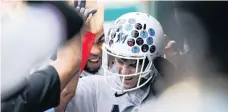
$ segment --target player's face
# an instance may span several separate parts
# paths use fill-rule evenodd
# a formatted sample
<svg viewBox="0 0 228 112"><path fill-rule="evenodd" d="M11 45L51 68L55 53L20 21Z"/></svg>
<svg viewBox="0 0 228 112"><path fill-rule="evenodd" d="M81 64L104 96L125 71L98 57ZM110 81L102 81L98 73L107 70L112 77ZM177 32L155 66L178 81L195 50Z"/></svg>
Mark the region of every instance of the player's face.
<svg viewBox="0 0 228 112"><path fill-rule="evenodd" d="M115 58L115 63L117 66L117 67L119 74L124 75L139 73L136 70L137 64L137 60L133 60L127 59L129 60L119 58ZM135 75L137 76L131 76L125 77L124 81L124 85L123 85L125 89L129 89L135 87L138 81L139 77L139 75ZM138 70L138 71L141 70L141 66L139 63ZM122 79L124 77L120 77L122 81Z"/></svg>
<svg viewBox="0 0 228 112"><path fill-rule="evenodd" d="M97 73L102 63L101 59L102 57L102 45L104 42L104 34L105 33L101 32L96 36L98 36L95 41L92 47L89 58L88 59L87 63L84 70L88 72L93 74Z"/></svg>

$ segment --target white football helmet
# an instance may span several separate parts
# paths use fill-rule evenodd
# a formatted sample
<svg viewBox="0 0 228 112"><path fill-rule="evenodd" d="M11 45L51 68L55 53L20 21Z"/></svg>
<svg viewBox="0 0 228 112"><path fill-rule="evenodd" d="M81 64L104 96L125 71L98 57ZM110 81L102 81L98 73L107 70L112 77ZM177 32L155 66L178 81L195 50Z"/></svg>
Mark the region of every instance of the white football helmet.
<svg viewBox="0 0 228 112"><path fill-rule="evenodd" d="M165 38L164 33L162 27L158 21L153 17L151 15L139 12L133 12L122 15L118 18L111 27L105 36L105 42L103 48L102 66L104 70L104 76L108 84L114 81L118 84L119 87L111 87L113 90L118 91L125 92L134 90L139 88L150 82L150 81L154 75L154 71L153 59L159 56L163 56L165 48ZM135 60L136 62L135 73L131 74L120 74L118 68L115 63L117 58L125 60ZM124 88L124 82L127 77L131 77L133 76L138 76L138 80L137 84L135 84L133 88L127 88L129 89ZM111 82L107 78L108 75L113 75L118 77L116 81L114 78Z"/></svg>

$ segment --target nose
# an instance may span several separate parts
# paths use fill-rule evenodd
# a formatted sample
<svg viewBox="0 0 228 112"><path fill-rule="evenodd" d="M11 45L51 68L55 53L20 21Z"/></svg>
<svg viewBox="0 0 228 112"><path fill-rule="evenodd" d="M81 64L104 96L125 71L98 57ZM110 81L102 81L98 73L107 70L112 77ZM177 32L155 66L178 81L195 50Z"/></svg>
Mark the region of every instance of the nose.
<svg viewBox="0 0 228 112"><path fill-rule="evenodd" d="M121 70L121 74L130 74L130 70L128 66L124 65L123 65Z"/></svg>
<svg viewBox="0 0 228 112"><path fill-rule="evenodd" d="M95 56L97 56L101 55L101 48L97 45L93 45L91 50L91 54Z"/></svg>

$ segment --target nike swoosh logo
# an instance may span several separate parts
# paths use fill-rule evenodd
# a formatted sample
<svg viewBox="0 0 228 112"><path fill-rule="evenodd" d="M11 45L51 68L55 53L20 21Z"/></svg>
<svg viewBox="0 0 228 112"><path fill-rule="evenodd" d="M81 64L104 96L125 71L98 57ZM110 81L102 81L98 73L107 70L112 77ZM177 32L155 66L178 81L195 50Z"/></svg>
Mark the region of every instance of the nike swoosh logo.
<svg viewBox="0 0 228 112"><path fill-rule="evenodd" d="M114 97L119 97L125 95L126 93L127 92L120 94L117 93L117 91L114 95L116 96Z"/></svg>

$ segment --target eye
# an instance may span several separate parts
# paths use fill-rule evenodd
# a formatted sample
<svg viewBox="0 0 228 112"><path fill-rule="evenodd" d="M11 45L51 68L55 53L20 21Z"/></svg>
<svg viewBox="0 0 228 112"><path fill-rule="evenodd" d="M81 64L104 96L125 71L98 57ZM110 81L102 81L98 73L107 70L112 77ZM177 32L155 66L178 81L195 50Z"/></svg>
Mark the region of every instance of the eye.
<svg viewBox="0 0 228 112"><path fill-rule="evenodd" d="M135 68L136 66L136 62L135 64L131 64L128 66L133 67Z"/></svg>
<svg viewBox="0 0 228 112"><path fill-rule="evenodd" d="M105 42L104 35L102 35L99 39L97 43L99 44L103 44Z"/></svg>
<svg viewBox="0 0 228 112"><path fill-rule="evenodd" d="M103 39L105 38L103 38L99 40L98 43L99 44L103 44L105 40Z"/></svg>
<svg viewBox="0 0 228 112"><path fill-rule="evenodd" d="M124 64L121 60L117 60L117 63L123 65Z"/></svg>

